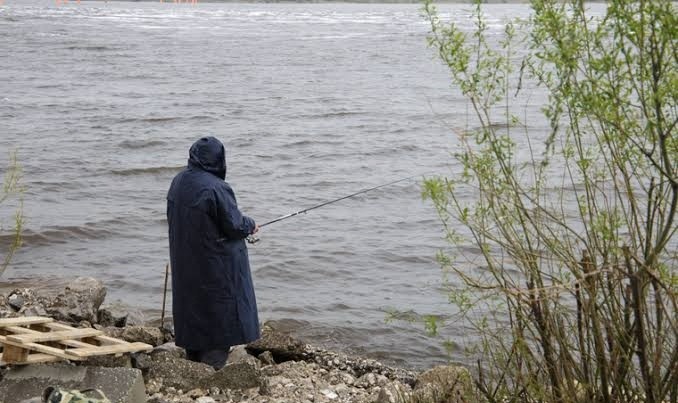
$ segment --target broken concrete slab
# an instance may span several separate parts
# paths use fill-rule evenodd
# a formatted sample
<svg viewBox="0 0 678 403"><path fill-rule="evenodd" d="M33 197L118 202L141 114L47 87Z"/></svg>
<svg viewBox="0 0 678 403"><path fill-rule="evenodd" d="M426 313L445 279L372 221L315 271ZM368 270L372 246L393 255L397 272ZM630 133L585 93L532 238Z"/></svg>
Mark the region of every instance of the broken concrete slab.
<svg viewBox="0 0 678 403"><path fill-rule="evenodd" d="M82 389L93 388L101 390L113 403L141 403L146 402L144 381L140 370L132 368L119 368L85 367L66 364L47 364L43 365L30 365L10 368L0 383L0 401L4 403L18 403L41 395L44 389L50 386L56 386L68 389Z"/></svg>

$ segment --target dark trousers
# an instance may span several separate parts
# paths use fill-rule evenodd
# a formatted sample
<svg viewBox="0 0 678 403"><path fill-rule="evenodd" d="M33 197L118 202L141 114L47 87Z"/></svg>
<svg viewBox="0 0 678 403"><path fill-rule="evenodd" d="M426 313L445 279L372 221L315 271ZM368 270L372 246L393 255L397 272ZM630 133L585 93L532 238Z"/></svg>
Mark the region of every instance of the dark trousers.
<svg viewBox="0 0 678 403"><path fill-rule="evenodd" d="M211 366L216 370L221 369L225 364L228 358L229 350L225 349L226 350L186 350L186 355L188 360L197 362L201 362L207 364Z"/></svg>

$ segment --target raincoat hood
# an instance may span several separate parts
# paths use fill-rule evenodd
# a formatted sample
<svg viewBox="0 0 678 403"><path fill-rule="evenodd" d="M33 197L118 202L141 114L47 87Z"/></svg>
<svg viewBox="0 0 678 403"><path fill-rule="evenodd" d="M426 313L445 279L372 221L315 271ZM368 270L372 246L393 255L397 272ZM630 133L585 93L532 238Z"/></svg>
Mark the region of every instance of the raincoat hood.
<svg viewBox="0 0 678 403"><path fill-rule="evenodd" d="M223 145L219 140L211 136L198 139L191 147L189 153L188 166L206 171L213 174L221 179L225 179L226 171L225 150Z"/></svg>

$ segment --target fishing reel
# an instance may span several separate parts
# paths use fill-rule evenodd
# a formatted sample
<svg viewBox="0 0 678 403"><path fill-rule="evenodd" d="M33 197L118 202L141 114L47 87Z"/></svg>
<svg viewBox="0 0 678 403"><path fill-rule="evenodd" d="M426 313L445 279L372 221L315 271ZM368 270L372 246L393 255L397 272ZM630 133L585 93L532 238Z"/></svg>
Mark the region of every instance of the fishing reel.
<svg viewBox="0 0 678 403"><path fill-rule="evenodd" d="M255 244L260 241L260 239L254 235L250 235L246 237L246 241L250 244Z"/></svg>

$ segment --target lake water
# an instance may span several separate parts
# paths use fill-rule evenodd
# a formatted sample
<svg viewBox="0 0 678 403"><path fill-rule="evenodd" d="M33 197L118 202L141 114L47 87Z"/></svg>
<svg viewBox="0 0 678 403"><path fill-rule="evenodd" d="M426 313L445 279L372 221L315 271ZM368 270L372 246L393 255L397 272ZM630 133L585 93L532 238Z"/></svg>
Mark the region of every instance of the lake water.
<svg viewBox="0 0 678 403"><path fill-rule="evenodd" d="M234 187L241 211L261 222L363 189L415 174L414 178L265 227L259 243L249 248L261 320L278 319L309 342L419 368L448 360L439 340L426 337L420 324L384 321L391 309L445 317L453 311L440 287L441 274L434 254L445 245L443 230L432 204L421 199L421 176L459 172L450 156L456 145L454 130L464 127L469 106L450 87L448 73L425 43L428 29L417 4L256 4L202 3L196 6L153 2L81 2L58 7L53 1L5 0L0 12L0 167L5 168L9 150L16 150L24 171L26 227L25 244L2 279L2 289L31 285L60 288L68 279L84 275L100 278L108 288L107 302L118 300L144 310L150 318L159 317L168 251L165 198L171 178L186 163L188 147L200 136L214 134L227 145L228 181ZM526 5L491 5L486 8L492 30L500 32L503 19L528 15ZM460 324L446 324L446 336L458 343L450 358L463 362L462 344L471 336ZM441 5L442 15L471 30L468 5ZM544 100L536 96L530 102L535 112ZM0 212L6 224L10 209L6 204Z"/></svg>

